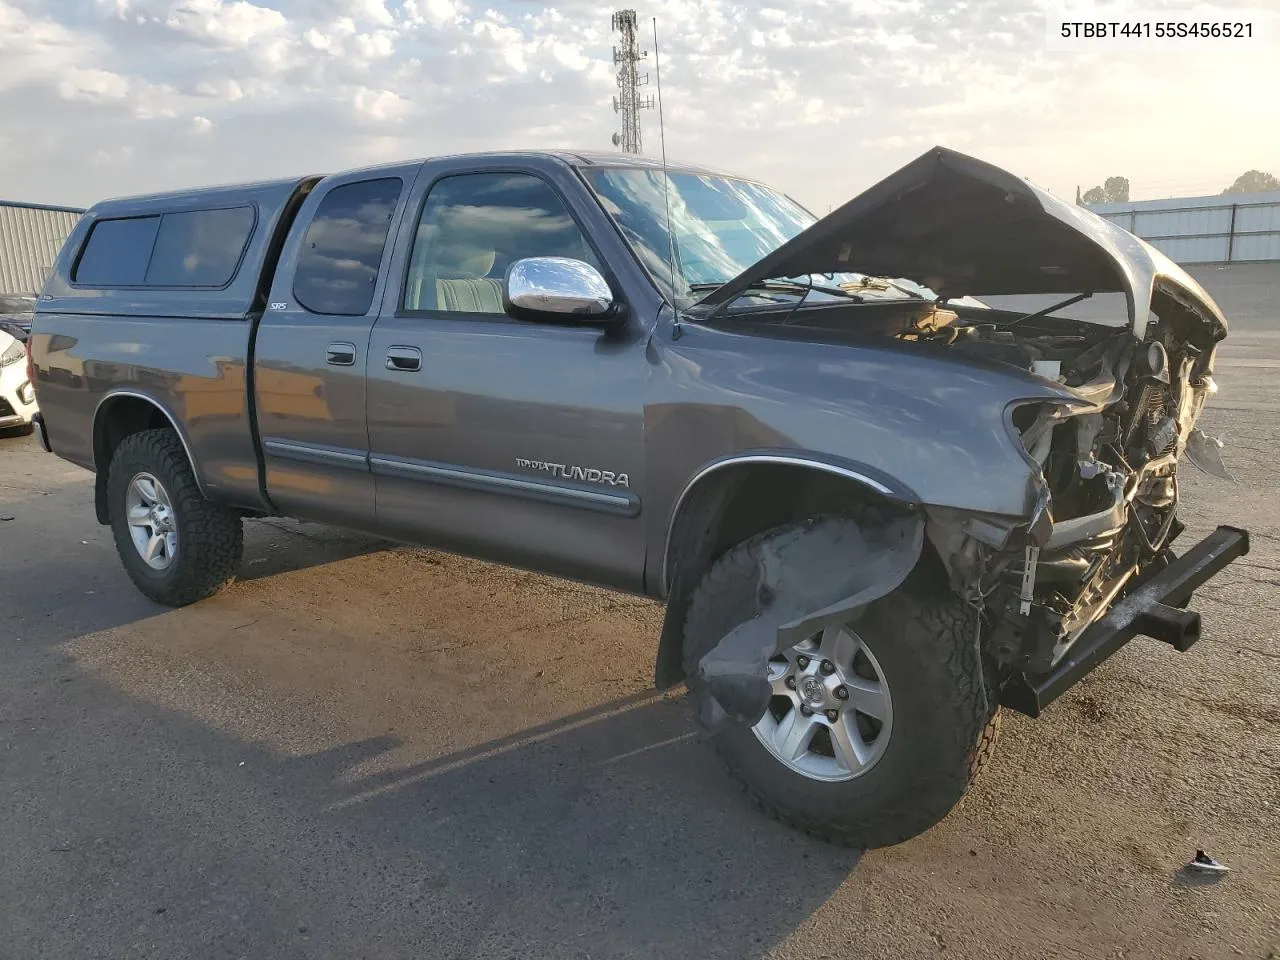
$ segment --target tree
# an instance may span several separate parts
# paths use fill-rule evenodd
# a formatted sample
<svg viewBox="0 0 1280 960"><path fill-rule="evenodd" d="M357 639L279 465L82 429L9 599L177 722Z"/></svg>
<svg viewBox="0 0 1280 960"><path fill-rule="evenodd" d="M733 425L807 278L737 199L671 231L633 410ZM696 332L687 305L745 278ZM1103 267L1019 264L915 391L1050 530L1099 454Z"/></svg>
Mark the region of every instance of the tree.
<svg viewBox="0 0 1280 960"><path fill-rule="evenodd" d="M1106 178L1103 188L1109 202L1128 202L1130 194L1130 182L1126 177L1114 176Z"/></svg>
<svg viewBox="0 0 1280 960"><path fill-rule="evenodd" d="M1091 187L1081 195L1077 187L1077 203L1088 205L1104 203L1119 203L1128 201L1130 194L1130 184L1127 178L1119 176L1113 176L1106 179L1103 185Z"/></svg>
<svg viewBox="0 0 1280 960"><path fill-rule="evenodd" d="M1224 190L1223 194L1259 192L1280 190L1280 179L1271 174L1256 169L1248 171L1237 178L1233 184Z"/></svg>

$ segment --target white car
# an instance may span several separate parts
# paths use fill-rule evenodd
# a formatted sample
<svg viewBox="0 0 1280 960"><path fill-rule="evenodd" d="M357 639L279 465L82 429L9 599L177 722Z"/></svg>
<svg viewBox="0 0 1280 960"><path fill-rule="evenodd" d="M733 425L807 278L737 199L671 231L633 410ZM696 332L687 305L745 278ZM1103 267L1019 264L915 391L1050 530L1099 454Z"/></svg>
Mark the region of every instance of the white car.
<svg viewBox="0 0 1280 960"><path fill-rule="evenodd" d="M28 379L26 359L27 355L24 343L0 327L0 431L7 431L14 428L30 429L33 418L38 409L33 388Z"/></svg>

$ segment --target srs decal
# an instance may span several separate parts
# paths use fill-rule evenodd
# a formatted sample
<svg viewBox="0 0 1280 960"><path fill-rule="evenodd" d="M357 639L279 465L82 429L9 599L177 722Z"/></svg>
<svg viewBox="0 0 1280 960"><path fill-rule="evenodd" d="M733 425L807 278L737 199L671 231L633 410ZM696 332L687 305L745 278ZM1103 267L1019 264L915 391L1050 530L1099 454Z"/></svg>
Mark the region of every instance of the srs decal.
<svg viewBox="0 0 1280 960"><path fill-rule="evenodd" d="M591 483L605 484L613 486L629 487L629 476L625 473L618 473L597 468L527 459L517 457L514 462L521 469L547 473L554 477Z"/></svg>

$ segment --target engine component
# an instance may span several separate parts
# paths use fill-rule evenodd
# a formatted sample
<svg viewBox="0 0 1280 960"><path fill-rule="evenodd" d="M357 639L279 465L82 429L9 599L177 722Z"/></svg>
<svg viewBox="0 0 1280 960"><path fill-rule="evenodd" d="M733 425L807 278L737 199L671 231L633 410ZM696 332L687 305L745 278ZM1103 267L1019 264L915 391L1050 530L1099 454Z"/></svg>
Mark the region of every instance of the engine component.
<svg viewBox="0 0 1280 960"><path fill-rule="evenodd" d="M1157 340L1153 340L1141 346L1135 353L1134 361L1135 371L1139 376L1165 384L1170 384L1169 360L1167 351L1162 343Z"/></svg>

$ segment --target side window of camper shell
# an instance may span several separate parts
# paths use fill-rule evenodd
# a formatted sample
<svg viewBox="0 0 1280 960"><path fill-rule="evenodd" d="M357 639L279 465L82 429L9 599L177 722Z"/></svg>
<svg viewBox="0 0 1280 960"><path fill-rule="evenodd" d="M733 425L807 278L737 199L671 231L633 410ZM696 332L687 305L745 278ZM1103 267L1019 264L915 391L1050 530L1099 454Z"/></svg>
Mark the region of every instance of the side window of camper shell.
<svg viewBox="0 0 1280 960"><path fill-rule="evenodd" d="M132 286L194 288L220 288L233 280L254 229L257 214L251 205L224 208L167 212L155 215L102 219L93 225L72 274L72 282L80 286L103 287Z"/></svg>

